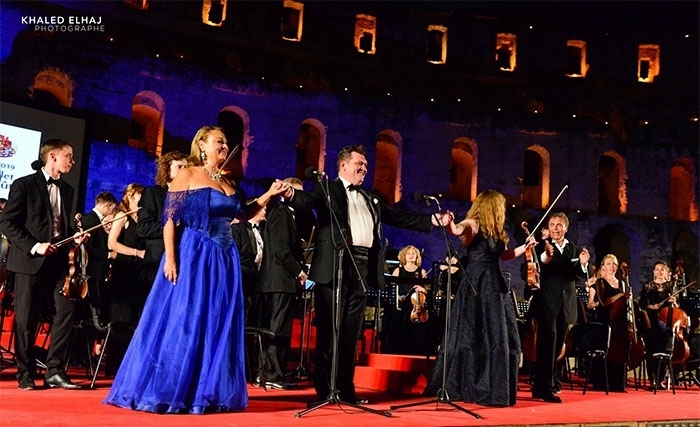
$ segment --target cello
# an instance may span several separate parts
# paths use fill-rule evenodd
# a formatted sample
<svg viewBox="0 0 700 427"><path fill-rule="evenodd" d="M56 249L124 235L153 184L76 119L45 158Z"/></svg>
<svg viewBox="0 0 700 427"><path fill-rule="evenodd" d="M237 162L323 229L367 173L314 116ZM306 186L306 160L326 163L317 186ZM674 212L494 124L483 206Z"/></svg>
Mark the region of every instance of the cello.
<svg viewBox="0 0 700 427"><path fill-rule="evenodd" d="M658 314L659 323L663 322L665 326L673 331L674 337L674 348L672 358L672 364L682 364L690 357L690 348L685 334L690 326L690 321L689 317L685 311L678 307L676 303L671 303L659 309ZM666 304L668 300L685 291L690 286L685 284L685 276L681 260L675 264L674 279L674 283L672 293L659 304L662 305Z"/></svg>
<svg viewBox="0 0 700 427"><path fill-rule="evenodd" d="M620 265L620 269L622 278L621 283L625 296L618 299L609 306L609 317L612 322L612 326L610 346L608 356L610 360L626 366L628 371L633 370L640 366L645 356L645 351L643 341L639 338L636 323L636 313L639 309L633 299L629 279L628 264L623 261Z"/></svg>

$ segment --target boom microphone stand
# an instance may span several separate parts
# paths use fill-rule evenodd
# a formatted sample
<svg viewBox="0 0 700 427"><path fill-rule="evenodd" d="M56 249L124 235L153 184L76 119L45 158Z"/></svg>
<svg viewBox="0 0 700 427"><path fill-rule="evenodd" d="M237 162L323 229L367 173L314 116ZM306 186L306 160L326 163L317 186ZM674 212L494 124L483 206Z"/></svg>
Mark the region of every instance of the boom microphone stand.
<svg viewBox="0 0 700 427"><path fill-rule="evenodd" d="M439 404L441 403L449 405L478 419L483 417L453 402L449 396L446 389L449 335L450 327L452 291L452 281L451 262L448 262L447 273L446 305L445 322L442 350L443 351L442 382L435 398L430 400L399 405L393 405L389 407L392 410L435 403ZM465 276L470 287L476 297L477 294L476 290L466 274L464 267L456 256L457 254L447 236L446 227L441 225L440 227L447 246L449 257L455 256ZM431 199L436 201L437 207L437 211L433 211L433 216L439 221L437 214L440 210L439 202L435 199ZM430 206L430 199L426 199L426 204Z"/></svg>
<svg viewBox="0 0 700 427"><path fill-rule="evenodd" d="M351 253L347 238L332 207L328 180L323 178L325 175L318 174L318 179L325 196L328 210L333 222L339 231L340 239L336 239L334 234L332 240L336 243L337 261L338 265L334 291L333 306L334 315L332 325L332 343L330 389L329 395L326 399L310 404L308 408L295 414L295 418L299 418L306 414L329 404L334 403L339 405L345 405L387 417L391 417L391 413L387 411L381 411L366 407L356 403L347 402L340 399L339 392L336 387L338 363L338 345L339 337L341 292L343 280L343 259L346 250L349 255L349 259L352 264L365 293L366 293L366 287L364 281L360 275L359 270Z"/></svg>

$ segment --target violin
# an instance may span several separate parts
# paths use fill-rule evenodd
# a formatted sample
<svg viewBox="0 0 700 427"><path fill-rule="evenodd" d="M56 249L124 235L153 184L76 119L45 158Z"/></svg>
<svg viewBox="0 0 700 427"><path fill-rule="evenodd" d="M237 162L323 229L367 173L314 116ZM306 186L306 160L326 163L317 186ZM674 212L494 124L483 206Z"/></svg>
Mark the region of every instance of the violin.
<svg viewBox="0 0 700 427"><path fill-rule="evenodd" d="M540 266L533 246L526 246L525 250L525 254L527 269L527 283L530 289L540 289ZM521 224L521 226L525 232L529 235L531 234L528 228L528 223L524 221Z"/></svg>
<svg viewBox="0 0 700 427"><path fill-rule="evenodd" d="M411 296L411 300L413 307L410 317L411 322L416 323L423 323L427 321L429 316L425 305L426 297L423 293L418 291L414 291Z"/></svg>
<svg viewBox="0 0 700 427"><path fill-rule="evenodd" d="M64 284L60 293L71 300L84 299L88 292L88 277L86 273L88 258L88 254L84 244L82 243L70 250L68 259L69 265L68 275L64 278ZM76 226L79 232L82 233L81 215L77 214L75 218Z"/></svg>

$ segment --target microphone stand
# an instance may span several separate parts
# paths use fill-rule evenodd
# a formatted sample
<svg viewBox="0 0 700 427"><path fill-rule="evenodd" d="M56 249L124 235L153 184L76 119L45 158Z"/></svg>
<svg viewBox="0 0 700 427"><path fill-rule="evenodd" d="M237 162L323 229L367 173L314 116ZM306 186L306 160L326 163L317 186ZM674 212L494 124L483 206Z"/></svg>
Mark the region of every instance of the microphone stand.
<svg viewBox="0 0 700 427"><path fill-rule="evenodd" d="M322 178L326 175L319 175L319 184L324 193L328 210L333 222L340 234L340 239L337 240L331 225L332 240L335 245L335 249L337 253L337 271L334 290L333 309L334 314L332 324L332 344L330 382L330 392L326 399L316 402L310 403L306 409L295 414L295 418L299 418L306 414L329 404L334 403L339 405L345 405L387 417L391 417L391 413L387 411L381 411L366 407L356 403L347 402L340 399L339 392L336 387L337 380L338 358L338 345L339 339L341 291L343 280L343 262L345 251L349 254L349 258L364 292L368 291L355 261L352 256L346 235L332 207L328 180Z"/></svg>
<svg viewBox="0 0 700 427"><path fill-rule="evenodd" d="M436 403L441 403L449 405L478 419L482 418L480 415L465 408L452 401L446 389L449 334L450 328L452 289L452 280L451 261L448 261L447 272L446 306L445 321L442 350L443 354L442 362L442 379L441 386L438 390L435 398L429 400L399 405L394 405L390 406L391 410ZM443 237L445 241L449 257L455 256L460 267L464 273L467 281L475 297L479 296L478 295L463 266L456 255L456 251L448 238L445 226L440 225ZM437 214L440 210L439 203L435 200L439 210L433 211L433 215L436 220L440 224ZM426 205L431 206L428 199L426 200Z"/></svg>

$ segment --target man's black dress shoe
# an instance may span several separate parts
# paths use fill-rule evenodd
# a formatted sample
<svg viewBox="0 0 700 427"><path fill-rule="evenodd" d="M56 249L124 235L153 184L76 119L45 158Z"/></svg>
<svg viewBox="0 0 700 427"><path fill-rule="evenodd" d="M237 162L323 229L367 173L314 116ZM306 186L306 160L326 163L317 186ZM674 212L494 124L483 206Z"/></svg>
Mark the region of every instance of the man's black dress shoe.
<svg viewBox="0 0 700 427"><path fill-rule="evenodd" d="M60 372L45 378L45 385L51 388L76 389L80 389L81 386L70 381L64 373Z"/></svg>
<svg viewBox="0 0 700 427"><path fill-rule="evenodd" d="M533 391L531 396L535 399L540 399L550 403L562 403L562 399L554 394L550 392L541 392L543 393Z"/></svg>
<svg viewBox="0 0 700 427"><path fill-rule="evenodd" d="M18 381L18 389L23 390L32 390L36 388L36 386L31 374L27 373L23 373L20 377Z"/></svg>
<svg viewBox="0 0 700 427"><path fill-rule="evenodd" d="M297 384L292 383L288 383L280 380L275 380L273 381L266 381L266 387L281 390L290 390L295 389L297 388Z"/></svg>

